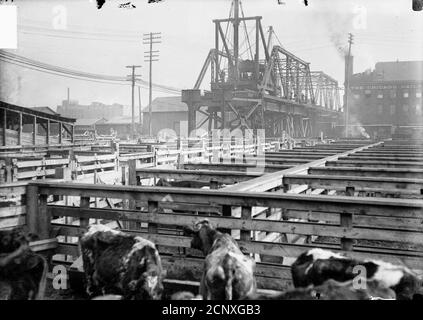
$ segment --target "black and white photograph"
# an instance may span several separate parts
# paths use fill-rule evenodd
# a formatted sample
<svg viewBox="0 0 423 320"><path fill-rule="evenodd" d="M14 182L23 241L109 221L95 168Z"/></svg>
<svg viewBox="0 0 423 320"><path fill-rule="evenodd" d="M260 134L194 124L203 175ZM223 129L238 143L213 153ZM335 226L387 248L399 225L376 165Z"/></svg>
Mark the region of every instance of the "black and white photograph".
<svg viewBox="0 0 423 320"><path fill-rule="evenodd" d="M154 318L181 317L185 319L234 315L255 318L270 314L265 301L294 300L423 300L423 0L0 0L0 300L143 300L135 305L146 309L155 300Z"/></svg>

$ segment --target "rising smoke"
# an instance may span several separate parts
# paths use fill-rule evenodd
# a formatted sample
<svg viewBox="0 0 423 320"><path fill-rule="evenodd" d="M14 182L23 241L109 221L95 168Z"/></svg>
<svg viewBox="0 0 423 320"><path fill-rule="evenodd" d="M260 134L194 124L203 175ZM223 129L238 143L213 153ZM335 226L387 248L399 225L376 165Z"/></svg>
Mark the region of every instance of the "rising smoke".
<svg viewBox="0 0 423 320"><path fill-rule="evenodd" d="M331 1L325 0L320 2L319 3L319 7L316 11L316 16L326 27L329 38L340 57L343 60L348 51L347 48L347 34L352 31L353 26L354 14L353 7L348 5L343 1Z"/></svg>

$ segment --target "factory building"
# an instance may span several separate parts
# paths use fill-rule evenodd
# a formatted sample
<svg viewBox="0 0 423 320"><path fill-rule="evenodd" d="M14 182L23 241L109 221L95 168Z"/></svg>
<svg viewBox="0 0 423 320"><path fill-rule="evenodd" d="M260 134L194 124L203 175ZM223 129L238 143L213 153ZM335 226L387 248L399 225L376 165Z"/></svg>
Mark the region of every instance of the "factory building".
<svg viewBox="0 0 423 320"><path fill-rule="evenodd" d="M416 130L423 126L422 98L423 78L423 61L393 61L391 62L377 62L374 69L359 73L353 74L350 79L349 113L351 125L361 125L371 136L384 137L388 137L394 133L405 129Z"/></svg>

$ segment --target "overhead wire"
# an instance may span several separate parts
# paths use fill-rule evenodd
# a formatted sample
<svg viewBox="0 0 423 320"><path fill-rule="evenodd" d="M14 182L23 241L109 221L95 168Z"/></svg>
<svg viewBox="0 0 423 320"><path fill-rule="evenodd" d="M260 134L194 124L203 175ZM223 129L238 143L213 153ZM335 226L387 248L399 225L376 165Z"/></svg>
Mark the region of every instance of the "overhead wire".
<svg viewBox="0 0 423 320"><path fill-rule="evenodd" d="M0 50L0 60L4 62L16 65L41 72L81 80L105 83L109 84L130 85L130 79L126 77L105 75L91 73L79 71L47 64L30 59L11 53ZM180 89L168 86L153 83L153 88L157 91L168 93L180 94ZM135 82L146 89L150 82L139 79Z"/></svg>

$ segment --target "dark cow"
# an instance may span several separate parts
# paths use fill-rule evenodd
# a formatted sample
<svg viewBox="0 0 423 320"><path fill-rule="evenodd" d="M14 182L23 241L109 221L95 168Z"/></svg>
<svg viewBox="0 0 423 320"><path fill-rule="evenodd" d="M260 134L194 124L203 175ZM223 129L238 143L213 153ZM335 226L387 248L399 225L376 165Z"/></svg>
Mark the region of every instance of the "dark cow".
<svg viewBox="0 0 423 320"><path fill-rule="evenodd" d="M138 236L129 235L112 229L103 225L93 225L85 235L81 238L80 243L84 269L87 281L87 293L92 297L110 294L122 295L125 300L131 299L135 300L160 299L162 294L163 288L162 281L164 274L162 269L161 260L155 245L151 242Z"/></svg>
<svg viewBox="0 0 423 320"><path fill-rule="evenodd" d="M234 300L241 299L247 295L256 291L256 283L254 275L255 267L255 261L242 253L234 239L229 235L218 231L212 227L207 219L205 219L195 224L194 230L186 228L184 234L193 236L191 243L191 247L202 251L206 257L204 267L203 274L200 285L200 293L205 300Z"/></svg>
<svg viewBox="0 0 423 320"><path fill-rule="evenodd" d="M415 274L406 267L393 265L382 261L374 260L368 260L360 261L326 250L315 248L301 254L292 265L291 269L294 287L307 287L310 285L320 286L328 279L333 279L340 282L344 282L361 277L370 280L378 281L381 285L394 290L398 299L412 299L415 294L420 290L421 283Z"/></svg>
<svg viewBox="0 0 423 320"><path fill-rule="evenodd" d="M279 294L274 295L256 294L247 297L248 300L326 300L373 300L377 299L392 300L396 298L395 291L380 285L379 281L372 280L366 282L366 289L354 288L353 281L341 283L331 279L330 279L320 286L310 286L306 288L298 288Z"/></svg>
<svg viewBox="0 0 423 320"><path fill-rule="evenodd" d="M11 230L9 231L0 231L0 285L1 299L6 300L39 300L44 297L48 267L47 262L44 257L33 252L29 247L29 242L34 237L21 230Z"/></svg>

